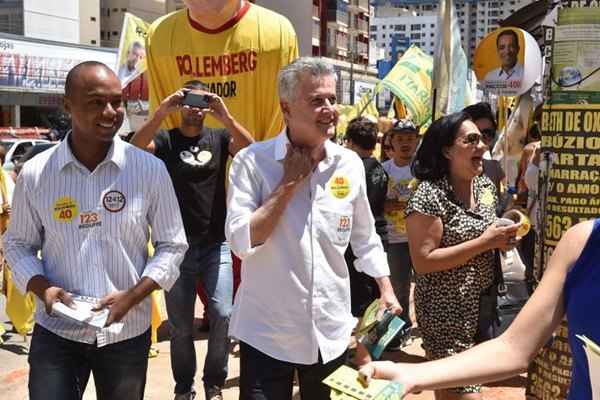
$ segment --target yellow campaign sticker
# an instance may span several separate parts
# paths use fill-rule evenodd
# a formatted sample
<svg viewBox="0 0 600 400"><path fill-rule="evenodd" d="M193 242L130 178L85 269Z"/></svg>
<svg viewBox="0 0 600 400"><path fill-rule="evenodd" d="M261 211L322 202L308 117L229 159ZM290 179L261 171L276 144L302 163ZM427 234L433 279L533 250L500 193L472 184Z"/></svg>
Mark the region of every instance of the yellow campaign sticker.
<svg viewBox="0 0 600 400"><path fill-rule="evenodd" d="M350 192L350 182L346 176L341 175L337 175L332 177L329 184L330 190L332 195L338 199L342 199L346 197Z"/></svg>
<svg viewBox="0 0 600 400"><path fill-rule="evenodd" d="M77 201L69 196L63 196L58 198L55 202L53 206L53 218L57 221L63 223L72 222L74 218L79 214Z"/></svg>
<svg viewBox="0 0 600 400"><path fill-rule="evenodd" d="M481 200L482 205L487 206L492 206L494 203L494 196L491 190L489 189L485 189L481 196Z"/></svg>

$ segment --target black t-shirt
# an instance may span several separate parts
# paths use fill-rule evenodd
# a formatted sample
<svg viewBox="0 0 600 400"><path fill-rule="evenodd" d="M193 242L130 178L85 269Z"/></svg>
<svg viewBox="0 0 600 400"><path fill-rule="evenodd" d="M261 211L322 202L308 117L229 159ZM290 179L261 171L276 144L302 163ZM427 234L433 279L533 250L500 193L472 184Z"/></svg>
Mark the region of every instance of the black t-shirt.
<svg viewBox="0 0 600 400"><path fill-rule="evenodd" d="M184 226L189 244L201 243L206 244L218 243L225 240L224 227L226 214L225 185L225 176L226 164L229 153L230 133L225 129L204 128L201 135L192 138L183 136L178 128L167 131L160 131L154 139L156 156L163 160L171 177L181 212Z"/></svg>
<svg viewBox="0 0 600 400"><path fill-rule="evenodd" d="M387 241L387 224L384 215L384 205L386 197L388 182L388 176L380 162L372 157L361 158L365 169L366 181L367 195L371 210L375 220L375 226L377 234L380 236L382 241Z"/></svg>

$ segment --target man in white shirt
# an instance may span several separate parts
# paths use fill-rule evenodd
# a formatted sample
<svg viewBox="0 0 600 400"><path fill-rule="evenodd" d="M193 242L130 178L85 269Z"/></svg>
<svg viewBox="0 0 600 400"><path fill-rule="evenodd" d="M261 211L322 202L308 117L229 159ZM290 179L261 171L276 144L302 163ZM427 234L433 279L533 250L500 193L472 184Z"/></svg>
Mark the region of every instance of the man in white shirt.
<svg viewBox="0 0 600 400"><path fill-rule="evenodd" d="M501 89L519 89L523 75L523 65L518 62L518 57L520 49L518 35L516 31L510 29L506 29L499 33L496 39L496 50L501 63L501 66L492 70L486 74L485 79L486 87Z"/></svg>
<svg viewBox="0 0 600 400"><path fill-rule="evenodd" d="M120 80L106 65L91 61L76 65L66 77L64 105L72 120L72 131L61 144L38 155L25 164L17 180L11 224L4 238L6 258L12 267L15 285L22 292L31 291L37 296L36 321L30 348L29 396L30 400L53 399L80 399L92 372L98 399L143 399L150 342L151 303L148 295L157 288L169 289L179 276L178 267L187 248L185 233L172 184L164 164L153 156L122 141L115 135L124 118ZM72 294L88 297L100 309L108 308L109 312L105 327L98 330L65 318L51 315L55 303L73 304ZM148 258L149 227L155 251L153 258Z"/></svg>
<svg viewBox="0 0 600 400"><path fill-rule="evenodd" d="M389 281L389 269L381 242L376 232L366 193L364 170L361 160L355 153L331 142L337 122L335 74L331 66L319 59L301 58L282 69L279 76L280 103L287 127L276 138L254 144L239 152L232 163L229 180L226 234L232 249L242 260L242 282L237 295L230 325L230 334L240 340L240 399L257 399L280 400L291 399L294 371L298 373L302 399L329 399L329 390L320 382L344 362L351 333L356 323L350 312L350 292L347 266L344 259L344 252L350 242L357 258L353 267L376 278L381 294L381 305L399 314L400 308Z"/></svg>

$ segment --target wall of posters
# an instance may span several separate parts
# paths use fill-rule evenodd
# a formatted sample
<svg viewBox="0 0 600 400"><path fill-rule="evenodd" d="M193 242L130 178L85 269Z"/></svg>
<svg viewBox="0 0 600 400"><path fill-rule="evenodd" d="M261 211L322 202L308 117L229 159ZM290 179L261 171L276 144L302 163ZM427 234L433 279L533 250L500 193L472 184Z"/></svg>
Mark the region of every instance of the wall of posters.
<svg viewBox="0 0 600 400"><path fill-rule="evenodd" d="M541 122L542 138L542 150L549 162L549 167L544 169L547 175L541 187L545 187L544 225L541 255L543 268L561 237L572 226L582 221L600 217L600 75L597 61L600 57L600 9L596 1L565 1L558 13L558 23L554 31L554 42L547 52L552 54L552 77L547 86L552 87L544 108ZM545 400L566 399L571 379L570 371L572 364L567 325L565 320L529 367L527 393L528 399Z"/></svg>

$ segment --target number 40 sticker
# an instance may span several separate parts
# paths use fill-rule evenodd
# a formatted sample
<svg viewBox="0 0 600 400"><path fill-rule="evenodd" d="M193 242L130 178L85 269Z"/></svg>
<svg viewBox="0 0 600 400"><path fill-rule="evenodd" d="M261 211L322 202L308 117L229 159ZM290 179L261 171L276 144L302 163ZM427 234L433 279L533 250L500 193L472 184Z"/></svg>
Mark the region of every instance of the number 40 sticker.
<svg viewBox="0 0 600 400"><path fill-rule="evenodd" d="M68 196L63 196L56 200L53 206L53 217L57 222L65 223L72 222L75 217L79 214L78 205L76 201L72 197Z"/></svg>

